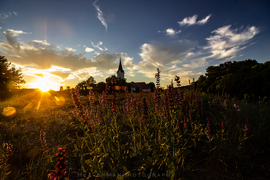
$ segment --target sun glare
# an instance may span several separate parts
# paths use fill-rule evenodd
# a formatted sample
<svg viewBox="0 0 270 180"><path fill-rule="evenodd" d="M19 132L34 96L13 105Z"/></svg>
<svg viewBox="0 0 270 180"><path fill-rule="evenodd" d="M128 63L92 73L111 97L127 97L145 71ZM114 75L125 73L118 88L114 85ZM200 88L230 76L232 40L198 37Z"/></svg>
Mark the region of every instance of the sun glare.
<svg viewBox="0 0 270 180"><path fill-rule="evenodd" d="M39 87L39 88L42 92L46 92L50 90L50 88L48 84L41 84Z"/></svg>
<svg viewBox="0 0 270 180"><path fill-rule="evenodd" d="M30 84L31 88L38 88L40 91L45 92L49 91L50 89L55 90L57 90L56 84L54 82L50 81L46 78L42 78L37 81Z"/></svg>

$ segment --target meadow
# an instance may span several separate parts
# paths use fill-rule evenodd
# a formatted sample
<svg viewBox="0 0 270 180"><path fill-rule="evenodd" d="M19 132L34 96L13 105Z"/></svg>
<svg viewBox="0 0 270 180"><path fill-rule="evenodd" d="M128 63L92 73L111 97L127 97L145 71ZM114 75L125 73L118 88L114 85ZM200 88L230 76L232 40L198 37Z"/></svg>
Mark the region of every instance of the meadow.
<svg viewBox="0 0 270 180"><path fill-rule="evenodd" d="M226 95L220 96L209 94L201 93L191 86L190 89L181 90L170 85L163 93L158 87L154 93L116 93L112 81L112 86L107 88L101 95L90 91L88 96L81 97L78 90L56 92L52 91L43 93L39 91L19 93L10 99L0 103L0 109L2 113L0 117L0 141L1 145L0 154L0 179L10 179L43 180L48 179L48 174L53 173L62 168L66 170L66 179L219 179L270 179L269 153L270 149L270 103L261 101L253 102L240 101ZM65 157L59 161L60 148L65 149ZM63 163L62 167L56 167L57 162Z"/></svg>

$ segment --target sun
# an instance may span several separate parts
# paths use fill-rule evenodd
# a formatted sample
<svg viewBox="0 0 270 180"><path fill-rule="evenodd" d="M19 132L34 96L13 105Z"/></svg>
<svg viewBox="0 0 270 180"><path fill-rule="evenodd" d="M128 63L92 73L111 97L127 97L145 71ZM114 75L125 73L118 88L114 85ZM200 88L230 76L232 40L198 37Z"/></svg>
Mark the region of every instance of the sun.
<svg viewBox="0 0 270 180"><path fill-rule="evenodd" d="M39 78L34 81L27 83L26 87L31 88L38 89L43 92L46 92L50 90L58 91L60 86L58 82L56 82L53 78L52 80L51 76L45 75L42 77L36 77Z"/></svg>
<svg viewBox="0 0 270 180"><path fill-rule="evenodd" d="M39 90L43 91L41 92L46 92L50 90L51 88L50 89L50 84L48 80L44 78L41 79L37 82L35 84Z"/></svg>
<svg viewBox="0 0 270 180"><path fill-rule="evenodd" d="M32 85L29 85L33 88L38 88L40 91L45 92L49 91L51 89L56 89L52 87L54 84L51 80L50 82L47 78L41 78L37 81L30 84Z"/></svg>
<svg viewBox="0 0 270 180"><path fill-rule="evenodd" d="M43 91L41 92L46 92L50 90L50 88L48 84L42 84L39 86L39 90Z"/></svg>

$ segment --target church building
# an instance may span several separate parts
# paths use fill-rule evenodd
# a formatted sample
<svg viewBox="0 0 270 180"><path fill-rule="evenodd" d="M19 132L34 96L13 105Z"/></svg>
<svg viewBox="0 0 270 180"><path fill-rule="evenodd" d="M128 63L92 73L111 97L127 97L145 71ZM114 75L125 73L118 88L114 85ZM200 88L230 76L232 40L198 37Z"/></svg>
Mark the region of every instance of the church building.
<svg viewBox="0 0 270 180"><path fill-rule="evenodd" d="M131 83L127 83L130 87L130 89L131 87L130 92L134 92L142 90L140 91L145 92L150 92L150 87L144 82L134 82L132 81ZM117 78L125 79L124 78L124 71L122 67L121 61L121 57L120 60L119 67L117 73Z"/></svg>

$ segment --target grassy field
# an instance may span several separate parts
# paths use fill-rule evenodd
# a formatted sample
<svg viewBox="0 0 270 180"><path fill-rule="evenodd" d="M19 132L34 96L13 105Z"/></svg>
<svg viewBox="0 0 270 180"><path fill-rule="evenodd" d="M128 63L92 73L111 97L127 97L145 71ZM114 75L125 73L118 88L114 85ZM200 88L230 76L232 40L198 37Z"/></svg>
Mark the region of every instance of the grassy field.
<svg viewBox="0 0 270 180"><path fill-rule="evenodd" d="M81 97L74 91L72 96L69 91L57 92L52 91L44 93L39 91L19 92L12 98L0 103L0 141L1 145L0 154L0 178L13 180L17 179L42 180L48 179L47 174L56 172L57 155L59 146L66 150L67 164L67 178L72 179L83 179L82 174L96 177L91 179L229 179L270 179L270 132L270 106L269 102L248 103L244 101L237 101L233 99L200 93L189 90L182 92L170 90L159 95L155 93L122 94L104 95L94 95ZM82 124L83 120L86 125Z"/></svg>

